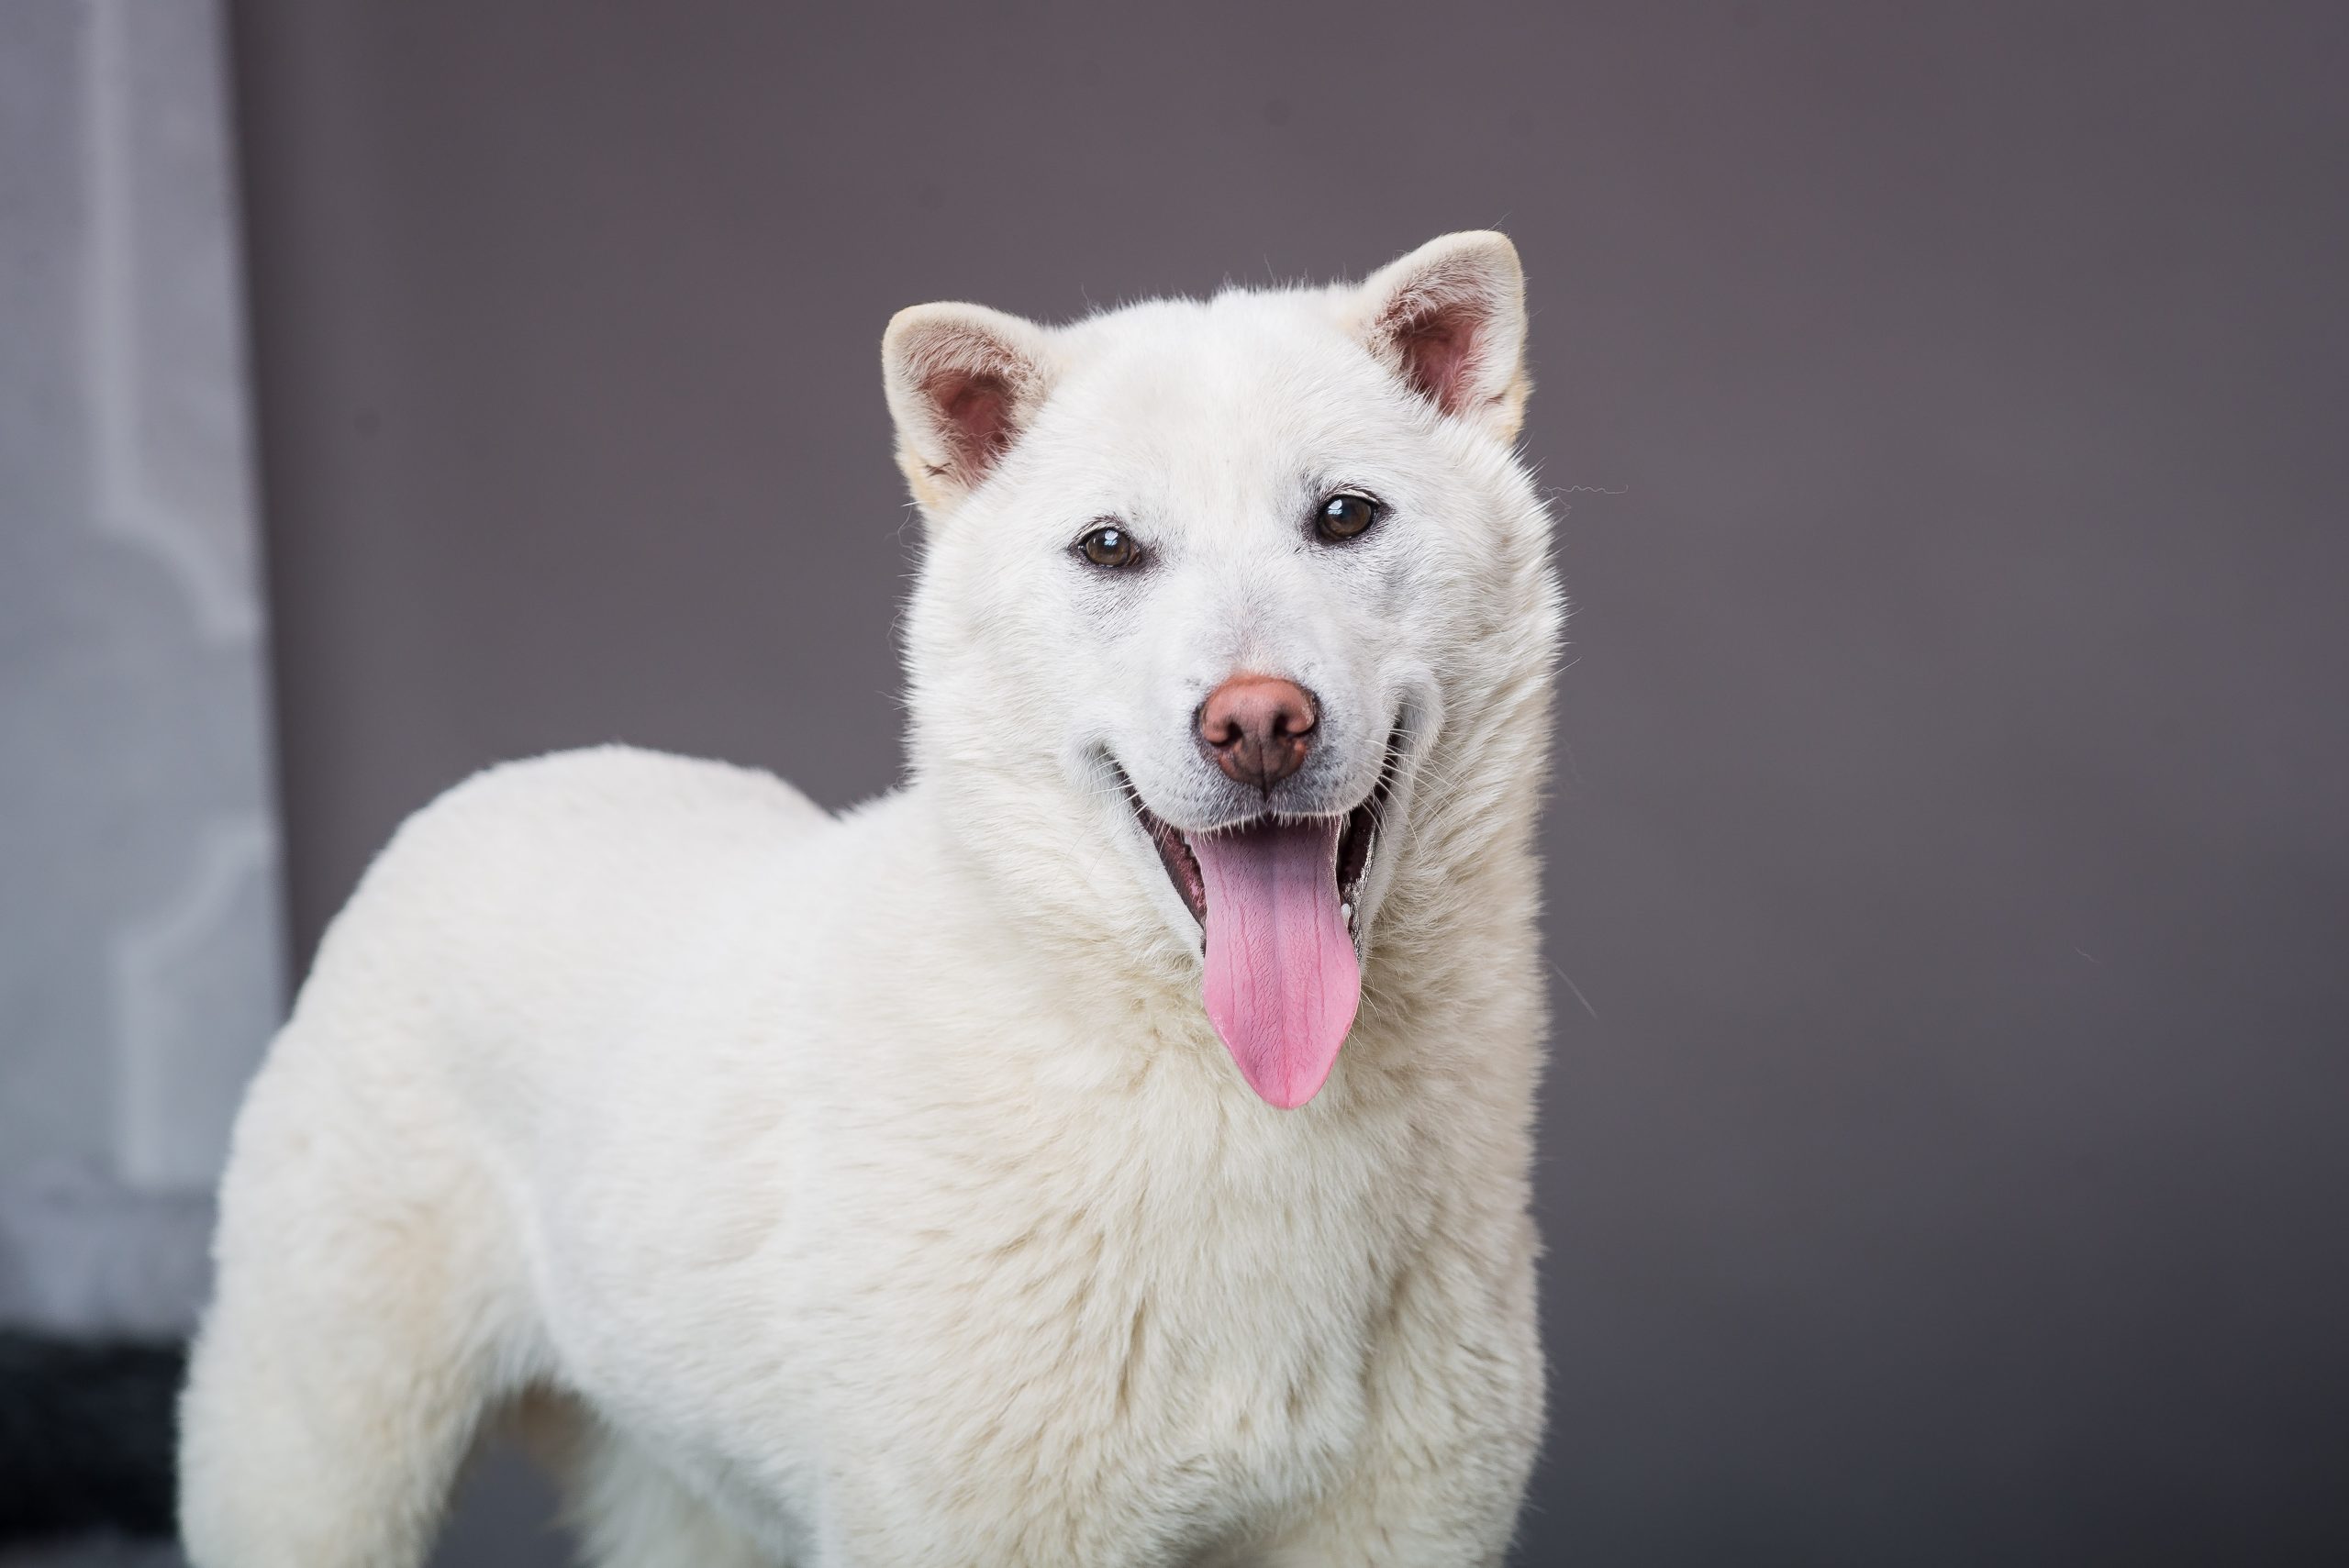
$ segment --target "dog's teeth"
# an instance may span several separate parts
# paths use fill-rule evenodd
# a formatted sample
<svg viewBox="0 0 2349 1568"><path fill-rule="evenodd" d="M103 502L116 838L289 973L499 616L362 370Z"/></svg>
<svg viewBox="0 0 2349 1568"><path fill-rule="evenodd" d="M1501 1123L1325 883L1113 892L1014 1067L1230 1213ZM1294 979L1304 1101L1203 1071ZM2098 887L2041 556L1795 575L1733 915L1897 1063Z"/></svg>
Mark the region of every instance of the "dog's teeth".
<svg viewBox="0 0 2349 1568"><path fill-rule="evenodd" d="M1355 916L1354 906L1351 902L1341 903L1341 915L1344 920L1349 926L1353 925Z"/></svg>

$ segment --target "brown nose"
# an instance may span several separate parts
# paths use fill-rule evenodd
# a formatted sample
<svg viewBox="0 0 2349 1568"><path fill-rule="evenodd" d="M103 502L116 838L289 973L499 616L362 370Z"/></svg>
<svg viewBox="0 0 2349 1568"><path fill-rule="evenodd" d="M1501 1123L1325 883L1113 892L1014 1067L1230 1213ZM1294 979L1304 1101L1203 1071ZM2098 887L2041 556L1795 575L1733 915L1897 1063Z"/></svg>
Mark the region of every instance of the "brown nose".
<svg viewBox="0 0 2349 1568"><path fill-rule="evenodd" d="M1201 741L1213 752L1221 771L1234 781L1264 791L1298 771L1305 760L1316 717L1314 704L1305 690L1291 681L1267 675L1242 673L1229 678L1209 695L1197 717Z"/></svg>

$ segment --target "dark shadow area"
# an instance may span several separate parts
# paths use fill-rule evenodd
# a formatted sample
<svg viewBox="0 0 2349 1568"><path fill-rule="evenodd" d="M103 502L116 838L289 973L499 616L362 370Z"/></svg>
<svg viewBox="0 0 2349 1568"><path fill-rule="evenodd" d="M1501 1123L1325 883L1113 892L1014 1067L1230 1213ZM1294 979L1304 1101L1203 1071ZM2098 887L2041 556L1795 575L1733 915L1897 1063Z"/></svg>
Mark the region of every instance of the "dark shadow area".
<svg viewBox="0 0 2349 1568"><path fill-rule="evenodd" d="M173 1532L173 1409L185 1366L185 1351L177 1346L85 1341L0 1329L0 1551L56 1544L94 1533L161 1540Z"/></svg>

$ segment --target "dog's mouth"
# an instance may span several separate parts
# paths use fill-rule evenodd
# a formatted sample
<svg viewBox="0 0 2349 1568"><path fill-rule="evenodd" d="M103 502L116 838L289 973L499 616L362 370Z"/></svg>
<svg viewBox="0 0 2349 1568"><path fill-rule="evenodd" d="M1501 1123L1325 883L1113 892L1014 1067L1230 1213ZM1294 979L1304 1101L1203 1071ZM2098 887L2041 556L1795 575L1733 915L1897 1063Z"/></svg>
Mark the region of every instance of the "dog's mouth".
<svg viewBox="0 0 2349 1568"><path fill-rule="evenodd" d="M1400 729L1390 740L1375 785L1363 801L1341 815L1296 817L1267 814L1208 831L1186 834L1153 814L1122 774L1128 799L1179 898L1204 929L1205 1010L1252 1088L1270 1104L1290 1109L1309 1100L1327 1079L1360 1001L1361 895L1375 852L1399 758Z"/></svg>
<svg viewBox="0 0 2349 1568"><path fill-rule="evenodd" d="M1341 817L1330 869L1340 907L1349 932L1359 947L1358 898L1376 849L1382 814L1389 790L1393 768L1392 751L1373 793ZM1152 843L1179 899L1204 929L1208 921L1208 900L1205 876L1190 837L1151 812L1129 782L1121 781L1136 818ZM1269 814L1200 837L1245 837L1285 825ZM1295 826L1327 818L1302 818Z"/></svg>

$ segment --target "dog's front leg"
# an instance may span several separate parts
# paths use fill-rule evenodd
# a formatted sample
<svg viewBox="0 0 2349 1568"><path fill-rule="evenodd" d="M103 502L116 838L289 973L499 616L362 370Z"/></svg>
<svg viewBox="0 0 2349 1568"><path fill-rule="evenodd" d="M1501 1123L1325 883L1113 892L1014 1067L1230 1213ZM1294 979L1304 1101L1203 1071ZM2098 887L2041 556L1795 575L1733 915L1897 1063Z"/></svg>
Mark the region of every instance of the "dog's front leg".
<svg viewBox="0 0 2349 1568"><path fill-rule="evenodd" d="M1531 1233L1528 1226L1511 1249L1516 1257L1494 1284L1479 1289L1475 1269L1423 1265L1398 1282L1391 1310L1364 1373L1372 1421L1344 1474L1311 1514L1275 1540L1255 1561L1259 1568L1497 1568L1505 1558L1539 1441L1542 1419L1543 1372L1533 1307Z"/></svg>
<svg viewBox="0 0 2349 1568"><path fill-rule="evenodd" d="M1511 1539L1528 1466L1511 1446L1482 1454L1456 1453L1433 1471L1421 1467L1427 1462L1391 1450L1374 1456L1313 1516L1249 1561L1252 1568L1501 1568Z"/></svg>

